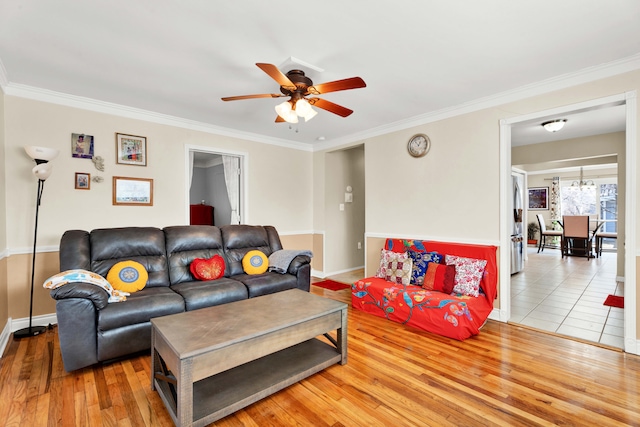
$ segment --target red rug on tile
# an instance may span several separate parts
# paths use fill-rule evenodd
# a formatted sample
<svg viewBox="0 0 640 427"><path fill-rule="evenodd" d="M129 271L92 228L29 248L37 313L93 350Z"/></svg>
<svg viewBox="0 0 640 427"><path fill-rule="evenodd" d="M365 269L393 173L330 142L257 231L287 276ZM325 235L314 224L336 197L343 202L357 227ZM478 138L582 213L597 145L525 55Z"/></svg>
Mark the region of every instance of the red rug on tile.
<svg viewBox="0 0 640 427"><path fill-rule="evenodd" d="M332 291L336 291L346 289L352 287L348 284L347 284L327 279L320 282L312 283L311 284L315 286L321 287Z"/></svg>
<svg viewBox="0 0 640 427"><path fill-rule="evenodd" d="M624 297L612 295L608 295L608 296L603 304L603 305L608 306L619 308L624 308Z"/></svg>

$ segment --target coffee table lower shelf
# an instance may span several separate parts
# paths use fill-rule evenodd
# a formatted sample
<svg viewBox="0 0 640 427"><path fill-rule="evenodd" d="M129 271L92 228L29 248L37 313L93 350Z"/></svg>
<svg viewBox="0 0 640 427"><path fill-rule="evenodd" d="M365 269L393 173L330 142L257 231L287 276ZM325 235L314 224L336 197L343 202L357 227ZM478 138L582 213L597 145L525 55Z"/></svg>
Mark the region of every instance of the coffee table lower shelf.
<svg viewBox="0 0 640 427"><path fill-rule="evenodd" d="M193 384L193 426L203 426L209 424L322 370L334 364L341 362L342 356L335 347L314 338L199 381ZM173 420L177 424L177 410L170 383L154 378L155 388L160 395Z"/></svg>

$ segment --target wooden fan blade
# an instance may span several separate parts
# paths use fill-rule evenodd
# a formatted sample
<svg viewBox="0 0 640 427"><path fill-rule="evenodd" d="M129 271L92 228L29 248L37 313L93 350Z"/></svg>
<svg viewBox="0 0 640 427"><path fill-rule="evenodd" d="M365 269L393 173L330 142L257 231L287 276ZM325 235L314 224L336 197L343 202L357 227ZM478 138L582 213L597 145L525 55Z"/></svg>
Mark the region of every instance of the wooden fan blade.
<svg viewBox="0 0 640 427"><path fill-rule="evenodd" d="M366 87L366 84L362 78L358 77L351 78L345 79L314 85L307 88L307 92L311 94L317 95L332 92L353 89Z"/></svg>
<svg viewBox="0 0 640 427"><path fill-rule="evenodd" d="M277 123L282 123L286 121L281 117L278 114L275 121Z"/></svg>
<svg viewBox="0 0 640 427"><path fill-rule="evenodd" d="M338 115L342 117L346 117L353 113L353 111L347 108L331 102L318 98L310 98L308 100L310 104L330 112Z"/></svg>
<svg viewBox="0 0 640 427"><path fill-rule="evenodd" d="M286 95L280 94L253 94L255 95L234 96L230 97L226 97L220 98L224 101L244 100L245 99L266 98L277 98L285 96Z"/></svg>
<svg viewBox="0 0 640 427"><path fill-rule="evenodd" d="M276 66L272 64L262 63L257 63L255 64L277 82L281 86L290 91L295 91L296 87L294 83L290 81L288 77L279 70Z"/></svg>

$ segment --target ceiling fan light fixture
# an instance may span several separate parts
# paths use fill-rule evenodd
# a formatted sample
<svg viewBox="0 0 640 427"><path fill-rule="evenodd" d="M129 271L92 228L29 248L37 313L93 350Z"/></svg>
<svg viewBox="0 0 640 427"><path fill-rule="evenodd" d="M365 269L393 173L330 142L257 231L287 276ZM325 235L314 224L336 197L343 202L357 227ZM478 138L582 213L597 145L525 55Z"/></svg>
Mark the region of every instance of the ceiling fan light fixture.
<svg viewBox="0 0 640 427"><path fill-rule="evenodd" d="M282 103L275 106L275 110L278 115L288 123L298 123L298 117L296 113L292 108L290 101L286 101Z"/></svg>
<svg viewBox="0 0 640 427"><path fill-rule="evenodd" d="M546 130L549 132L556 132L562 129L567 121L567 119L557 119L559 120L554 120L545 122L541 124L544 128Z"/></svg>
<svg viewBox="0 0 640 427"><path fill-rule="evenodd" d="M310 120L318 114L317 111L316 111L311 108L310 108L309 112L305 115L304 116L305 122L309 121Z"/></svg>

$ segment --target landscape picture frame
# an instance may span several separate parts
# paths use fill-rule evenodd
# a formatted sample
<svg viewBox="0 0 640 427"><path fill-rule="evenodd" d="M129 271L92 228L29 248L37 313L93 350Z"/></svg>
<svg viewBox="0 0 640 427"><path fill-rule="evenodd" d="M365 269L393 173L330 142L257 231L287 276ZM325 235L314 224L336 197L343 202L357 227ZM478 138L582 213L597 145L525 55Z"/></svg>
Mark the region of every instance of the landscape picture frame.
<svg viewBox="0 0 640 427"><path fill-rule="evenodd" d="M153 179L113 176L113 195L112 204L115 205L138 206L153 206Z"/></svg>

